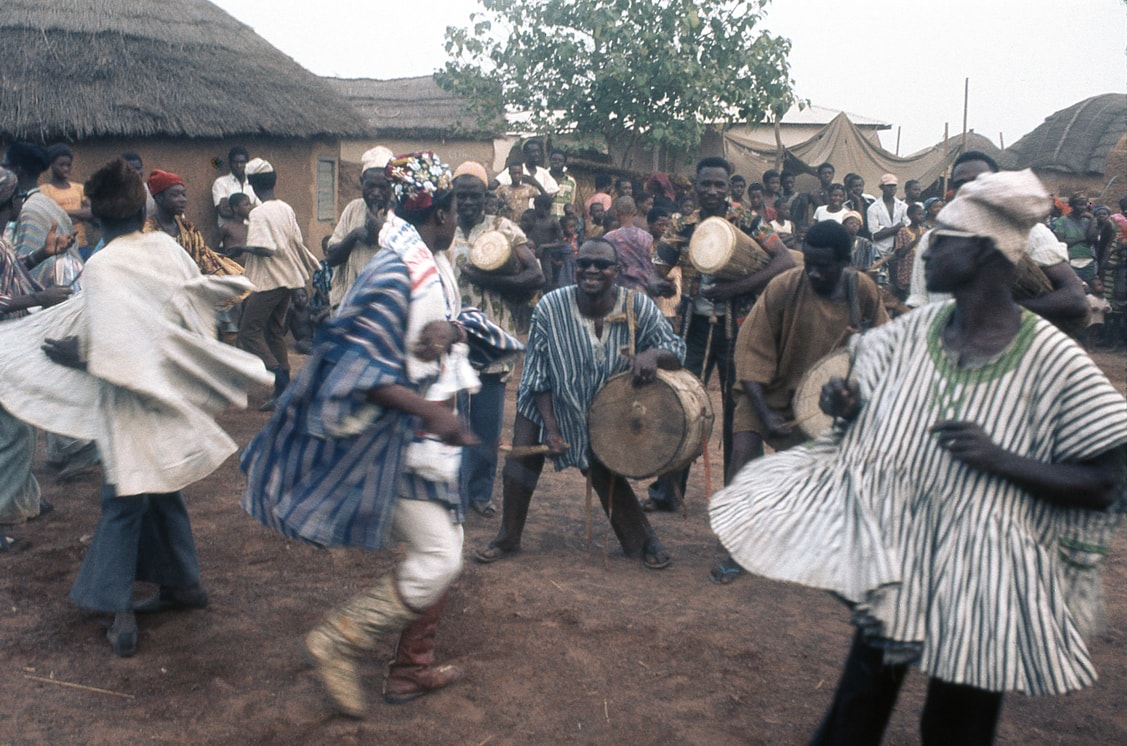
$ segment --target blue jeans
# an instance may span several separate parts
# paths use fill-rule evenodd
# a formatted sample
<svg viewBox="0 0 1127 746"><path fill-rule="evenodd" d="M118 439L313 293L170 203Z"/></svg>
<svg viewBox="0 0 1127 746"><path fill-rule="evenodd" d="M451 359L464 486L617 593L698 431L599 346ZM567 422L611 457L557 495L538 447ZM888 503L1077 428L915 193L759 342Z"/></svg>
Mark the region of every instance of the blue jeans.
<svg viewBox="0 0 1127 746"><path fill-rule="evenodd" d="M471 430L481 441L479 445L464 448L461 468L460 487L463 509L468 509L472 503L483 503L491 500L498 461L498 447L504 412L506 384L502 379L502 374L481 374L481 391L472 395L459 394L459 407Z"/></svg>
<svg viewBox="0 0 1127 746"><path fill-rule="evenodd" d="M155 583L171 589L191 588L199 583L200 571L186 506L181 493L140 495L116 497L111 485L103 485L101 502L101 515L92 540L70 593L70 600L93 611L114 612L131 609L133 602L133 586L135 581Z"/></svg>

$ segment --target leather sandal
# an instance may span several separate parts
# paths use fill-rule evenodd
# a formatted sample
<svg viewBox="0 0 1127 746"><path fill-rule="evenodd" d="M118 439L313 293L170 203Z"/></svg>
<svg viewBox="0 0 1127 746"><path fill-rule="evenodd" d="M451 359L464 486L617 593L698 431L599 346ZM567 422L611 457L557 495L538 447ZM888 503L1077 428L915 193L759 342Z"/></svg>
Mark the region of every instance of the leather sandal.
<svg viewBox="0 0 1127 746"><path fill-rule="evenodd" d="M11 537L0 534L0 553L16 553L28 550L31 545L28 541L18 538Z"/></svg>
<svg viewBox="0 0 1127 746"><path fill-rule="evenodd" d="M486 500L484 501L473 501L469 504L475 513L487 518L491 518L497 514L497 509L492 500Z"/></svg>
<svg viewBox="0 0 1127 746"><path fill-rule="evenodd" d="M473 556L476 561L482 564L488 564L492 563L519 552L519 548L513 549L508 549L492 544L482 549L478 549L473 552Z"/></svg>

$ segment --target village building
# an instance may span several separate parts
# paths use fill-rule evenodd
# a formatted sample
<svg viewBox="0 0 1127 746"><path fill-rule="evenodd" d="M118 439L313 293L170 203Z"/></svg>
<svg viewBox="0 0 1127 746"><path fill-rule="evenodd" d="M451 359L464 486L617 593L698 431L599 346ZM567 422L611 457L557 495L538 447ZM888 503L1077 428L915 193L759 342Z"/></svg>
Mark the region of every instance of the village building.
<svg viewBox="0 0 1127 746"><path fill-rule="evenodd" d="M224 11L206 0L182 0L173 7L144 0L122 0L93 4L48 0L6 0L0 16L0 46L8 60L0 90L0 141L28 140L45 145L65 141L75 152L74 181L81 182L110 159L130 150L142 155L146 175L153 168L176 172L187 181L189 200L187 217L213 239L217 224L211 200L212 181L227 173L227 151L236 144L271 162L279 173L278 197L294 206L308 247L317 251L337 220L340 140L363 138L369 131L361 116L322 79L309 72Z"/></svg>
<svg viewBox="0 0 1127 746"><path fill-rule="evenodd" d="M1096 201L1103 200L1105 204L1115 205L1120 197L1127 193L1127 93L1108 93L1089 98L1051 114L1044 122L1004 151L998 162L1006 169L1032 168L1051 193L1065 198L1072 193L1083 192Z"/></svg>

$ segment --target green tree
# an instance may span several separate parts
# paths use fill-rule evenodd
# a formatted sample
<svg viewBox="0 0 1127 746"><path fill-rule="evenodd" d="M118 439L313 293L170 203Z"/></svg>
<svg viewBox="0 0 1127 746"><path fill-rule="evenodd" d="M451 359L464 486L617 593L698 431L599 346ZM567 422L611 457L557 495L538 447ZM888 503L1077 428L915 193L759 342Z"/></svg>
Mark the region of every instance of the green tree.
<svg viewBox="0 0 1127 746"><path fill-rule="evenodd" d="M695 151L709 123L762 121L770 114L781 115L795 100L787 60L791 41L759 29L767 0L481 0L485 10L473 13L468 28L447 27L446 49L451 59L435 76L440 85L469 99L483 121L495 120L501 108L529 113L534 127L544 132L566 132L627 144L624 162L635 145L672 152Z"/></svg>

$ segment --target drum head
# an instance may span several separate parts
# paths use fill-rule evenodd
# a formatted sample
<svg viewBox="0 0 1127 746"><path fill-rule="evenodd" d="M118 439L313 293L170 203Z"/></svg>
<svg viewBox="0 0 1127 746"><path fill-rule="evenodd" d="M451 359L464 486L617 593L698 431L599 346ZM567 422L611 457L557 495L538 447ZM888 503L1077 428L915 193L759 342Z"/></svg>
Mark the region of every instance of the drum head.
<svg viewBox="0 0 1127 746"><path fill-rule="evenodd" d="M850 357L848 349L840 348L828 354L816 362L801 379L794 396L792 406L798 426L809 438L815 438L833 424L833 418L823 412L819 405L822 388L835 376L844 377L849 373Z"/></svg>
<svg viewBox="0 0 1127 746"><path fill-rule="evenodd" d="M510 260L511 251L509 240L503 232L495 230L483 232L474 242L469 253L469 260L476 267L484 271L492 271L502 268Z"/></svg>
<svg viewBox="0 0 1127 746"><path fill-rule="evenodd" d="M666 473L679 464L687 435L698 431L690 426L690 418L701 418L700 408L708 405L707 395L698 381L694 380L701 394L687 392L685 382L659 370L656 379L652 384L634 387L632 374L628 372L612 377L597 394L588 414L591 449L595 456L613 472L632 479L642 479ZM706 414L711 415L710 405Z"/></svg>
<svg viewBox="0 0 1127 746"><path fill-rule="evenodd" d="M690 260L697 270L706 274L713 274L724 268L732 257L736 240L734 227L724 218L712 217L701 222L694 230L690 242Z"/></svg>

